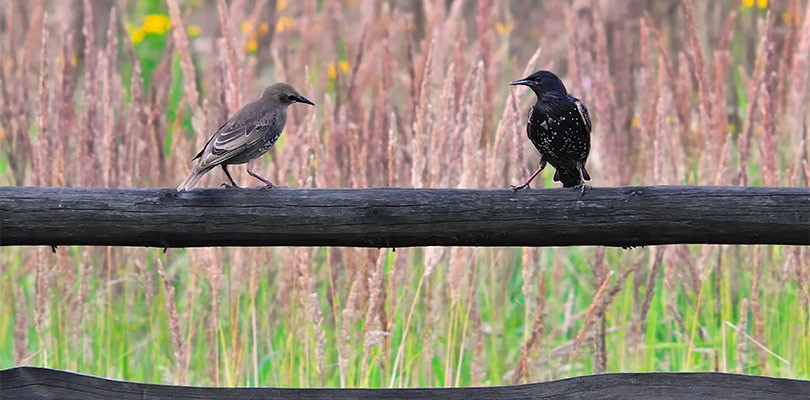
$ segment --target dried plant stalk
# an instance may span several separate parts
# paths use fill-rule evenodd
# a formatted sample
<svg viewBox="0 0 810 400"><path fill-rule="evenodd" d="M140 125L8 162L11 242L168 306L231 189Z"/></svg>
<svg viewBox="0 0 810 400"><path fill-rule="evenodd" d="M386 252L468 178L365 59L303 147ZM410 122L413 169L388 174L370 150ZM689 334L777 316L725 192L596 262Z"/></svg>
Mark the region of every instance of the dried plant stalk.
<svg viewBox="0 0 810 400"><path fill-rule="evenodd" d="M95 138L98 132L96 127L97 103L97 81L98 73L95 66L97 65L93 25L93 13L90 0L83 0L84 22L82 32L85 39L84 56L85 66L83 111L81 115L80 143L79 158L82 162L77 165L80 185L85 186L92 186L96 185L95 174L98 169L97 159L95 155Z"/></svg>
<svg viewBox="0 0 810 400"><path fill-rule="evenodd" d="M763 132L760 143L763 179L765 186L776 186L780 176L776 164L775 126L774 117L777 112L777 104L778 96L776 92L777 86L778 58L776 54L776 41L774 29L774 18L769 10L766 17L765 40L765 52L766 56L764 76L764 83L762 93L761 109L763 125Z"/></svg>
<svg viewBox="0 0 810 400"><path fill-rule="evenodd" d="M747 298L743 298L740 309L740 320L737 327L737 337L736 360L736 367L735 372L738 374L742 374L744 370L744 366L746 362L745 353L748 335L744 334L747 328L748 308L748 302Z"/></svg>
<svg viewBox="0 0 810 400"><path fill-rule="evenodd" d="M37 150L33 155L32 163L34 172L34 181L35 185L43 185L48 186L51 182L51 156L47 153L51 147L48 142L52 141L49 130L50 102L50 93L47 83L49 79L48 66L48 49L49 33L47 27L48 14L43 12L42 19L41 48L40 57L39 96L38 119Z"/></svg>
<svg viewBox="0 0 810 400"><path fill-rule="evenodd" d="M220 29L224 40L223 45L225 52L225 81L228 83L225 85L226 101L229 116L232 115L241 107L242 102L239 83L240 79L238 64L238 59L233 38L230 29L230 20L228 10L224 0L217 0L217 6L219 18Z"/></svg>
<svg viewBox="0 0 810 400"><path fill-rule="evenodd" d="M99 109L102 123L100 132L101 134L101 142L97 148L101 154L101 159L99 164L100 170L92 172L99 174L101 178L101 185L104 187L111 187L111 168L113 160L113 132L112 117L113 111L110 102L110 82L108 74L108 63L101 50L98 52L98 61L97 72L99 76L100 84L100 105Z"/></svg>
<svg viewBox="0 0 810 400"><path fill-rule="evenodd" d="M186 377L185 369L186 364L182 361L186 359L185 352L185 348L180 329L180 319L175 300L175 293L173 285L169 281L164 270L163 264L160 258L157 258L157 271L163 283L165 294L165 303L171 334L175 347L174 358L176 370L174 378L174 384L181 385L185 383Z"/></svg>
<svg viewBox="0 0 810 400"><path fill-rule="evenodd" d="M748 185L748 167L750 148L750 143L754 130L754 119L756 112L760 107L760 96L761 86L758 78L764 65L765 53L765 44L766 38L764 35L758 47L755 65L751 77L751 81L748 86L747 93L749 99L746 111L746 117L743 128L743 132L740 137L738 148L738 158L739 162L738 181L739 185Z"/></svg>
<svg viewBox="0 0 810 400"><path fill-rule="evenodd" d="M445 79L440 93L438 104L441 108L440 116L437 120L434 131L438 134L432 134L429 143L429 148L431 152L427 165L427 174L428 176L427 185L437 187L447 186L449 179L448 172L453 169L446 152L449 146L449 142L455 137L460 128L456 120L457 101L456 98L456 88L453 79ZM450 77L455 75L456 64L451 62L447 69L445 76Z"/></svg>
<svg viewBox="0 0 810 400"><path fill-rule="evenodd" d="M592 302L587 311L583 325L578 332L574 341L574 347L570 357L571 361L575 360L587 331L593 323L596 316L605 303L603 301L604 296L610 279L615 274L611 270L602 281L595 294Z"/></svg>
<svg viewBox="0 0 810 400"><path fill-rule="evenodd" d="M656 247L651 267L646 280L645 286L645 295L642 303L638 321L634 324L637 328L637 343L641 343L641 337L646 331L647 318L655 289L657 277L666 251L666 247Z"/></svg>
<svg viewBox="0 0 810 400"><path fill-rule="evenodd" d="M397 161L399 153L399 149L397 121L396 113L392 111L389 116L388 139L387 159L388 163L388 186L395 186L398 182L398 176L397 172L399 171Z"/></svg>
<svg viewBox="0 0 810 400"><path fill-rule="evenodd" d="M713 104L715 103L714 94L708 83L708 75L705 58L698 38L692 2L691 0L683 0L682 5L683 5L686 29L688 35L690 50L689 54L693 69L693 73L698 85L698 97L700 101L698 106L703 136L701 136L701 146L708 146L708 151L701 153L715 159L719 151L711 141L712 133L716 128L712 116L714 115Z"/></svg>
<svg viewBox="0 0 810 400"><path fill-rule="evenodd" d="M26 304L26 298L22 289L17 286L13 286L13 292L15 300L14 315L15 319L14 330L14 347L15 345L14 361L15 365L25 365L28 360L28 343L27 326L28 316Z"/></svg>
<svg viewBox="0 0 810 400"><path fill-rule="evenodd" d="M189 48L189 43L184 24L176 0L167 0L170 15L172 22L172 35L177 47L176 50L180 57L180 64L183 74L183 92L186 100L190 105L192 113L192 126L199 137L205 130L205 122L199 102L199 94L196 85L197 79ZM195 147L199 147L200 143L195 143Z"/></svg>
<svg viewBox="0 0 810 400"><path fill-rule="evenodd" d="M47 313L49 311L47 302L50 285L50 276L49 269L46 265L46 258L44 248L38 248L35 255L36 275L36 308L34 318L35 328L39 341L40 348L44 347L45 338L44 334L46 326ZM47 364L47 354L42 356Z"/></svg>
<svg viewBox="0 0 810 400"><path fill-rule="evenodd" d="M791 126L795 128L802 122L801 118L806 115L808 83L810 67L810 2L805 3L804 18L799 35L797 48L790 71L789 81L791 82L790 102L792 105L790 114L794 116L797 120Z"/></svg>
<svg viewBox="0 0 810 400"><path fill-rule="evenodd" d="M419 88L418 102L415 111L416 117L413 124L412 157L411 185L414 187L424 187L424 176L426 164L426 142L425 138L430 137L431 131L429 128L431 121L428 115L428 108L430 92L430 81L432 73L432 61L435 45L433 41L431 41L422 72L422 78Z"/></svg>
<svg viewBox="0 0 810 400"><path fill-rule="evenodd" d="M367 372L372 353L373 348L381 346L385 337L390 334L384 330L384 322L381 316L385 301L385 295L383 281L383 269L387 256L388 249L381 249L378 253L374 271L369 279L369 296L368 305L365 316L363 356L361 363L361 377L364 377L364 384L367 385ZM385 356L384 352L378 352L382 362Z"/></svg>
<svg viewBox="0 0 810 400"><path fill-rule="evenodd" d="M479 180L477 175L481 171L476 165L481 158L480 144L484 128L484 117L483 113L485 102L483 98L485 90L484 79L484 64L482 60L477 66L474 73L474 78L472 83L471 100L465 111L467 119L467 129L463 136L464 140L462 157L462 168L459 188L469 188L474 187Z"/></svg>
<svg viewBox="0 0 810 400"><path fill-rule="evenodd" d="M117 170L114 166L118 151L118 144L115 140L116 133L115 124L115 107L112 100L116 90L113 86L116 78L117 32L117 21L116 6L111 6L108 25L106 49L103 54L99 52L99 58L102 95L101 99L102 127L102 149L104 157L101 164L103 186L108 187L113 187L116 180L114 175Z"/></svg>
<svg viewBox="0 0 810 400"><path fill-rule="evenodd" d="M340 335L337 339L338 345L338 367L340 375L340 388L347 387L348 381L348 371L350 356L352 353L352 347L353 337L351 328L356 322L358 312L355 306L359 295L359 285L357 280L352 280L351 287L346 302L346 307L341 311L340 331Z"/></svg>
<svg viewBox="0 0 810 400"><path fill-rule="evenodd" d="M145 142L141 133L145 128L145 124L146 114L144 108L143 82L140 63L135 54L133 44L127 35L127 46L130 62L132 66L132 71L130 83L130 102L127 110L129 117L126 122L125 130L124 147L125 153L119 158L122 162L119 166L119 173L122 185L133 186L136 184L136 176L138 172L139 156L145 147Z"/></svg>
<svg viewBox="0 0 810 400"><path fill-rule="evenodd" d="M518 384L521 380L525 383L529 383L531 379L529 364L528 360L533 349L538 346L545 334L546 298L546 278L545 274L541 274L538 292L535 302L536 303L534 317L531 329L531 333L522 346L520 358L517 367L518 369L513 376L512 384Z"/></svg>

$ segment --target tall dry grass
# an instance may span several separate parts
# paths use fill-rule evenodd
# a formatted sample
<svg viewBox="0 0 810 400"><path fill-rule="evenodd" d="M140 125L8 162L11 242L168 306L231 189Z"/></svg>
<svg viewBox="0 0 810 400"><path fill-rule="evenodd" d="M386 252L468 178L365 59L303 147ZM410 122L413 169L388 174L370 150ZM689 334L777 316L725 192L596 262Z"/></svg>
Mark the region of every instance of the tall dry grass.
<svg viewBox="0 0 810 400"><path fill-rule="evenodd" d="M571 91L588 103L595 124L589 169L597 186L669 184L807 186L807 86L810 57L810 4L797 0L770 3L767 10L731 2L655 1L491 2L255 1L177 2L156 4L82 1L2 2L0 88L0 183L84 187L175 187L188 171L188 161L221 122L273 81L288 81L319 105L314 109L292 106L285 133L257 172L289 187L484 187L504 190L530 173L538 159L523 132L531 95L506 83L541 68L558 71ZM484 384L551 379L593 371L698 369L809 376L810 351L807 347L810 290L806 248L779 246L670 246L626 251L593 248L528 250L502 249L322 249L318 248L149 250L124 248L2 249L2 314L14 316L0 325L0 342L14 343L0 358L3 367L25 364L50 365L115 377L191 384L313 386L392 386ZM139 37L135 33L150 13L171 19L171 25ZM779 310L803 310L780 331ZM214 170L202 185L217 186L223 178ZM234 178L246 184L251 179L237 167Z"/></svg>

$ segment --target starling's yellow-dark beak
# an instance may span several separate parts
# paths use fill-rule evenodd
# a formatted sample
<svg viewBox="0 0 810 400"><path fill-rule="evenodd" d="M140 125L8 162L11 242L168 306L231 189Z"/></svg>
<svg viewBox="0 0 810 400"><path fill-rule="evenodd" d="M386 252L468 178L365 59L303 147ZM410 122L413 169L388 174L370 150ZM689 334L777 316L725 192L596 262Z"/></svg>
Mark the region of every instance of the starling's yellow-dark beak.
<svg viewBox="0 0 810 400"><path fill-rule="evenodd" d="M510 85L525 85L529 86L531 82L527 79L521 79L517 80L510 82Z"/></svg>
<svg viewBox="0 0 810 400"><path fill-rule="evenodd" d="M297 102L299 102L312 105L313 106L315 105L312 101L303 96L298 95Z"/></svg>

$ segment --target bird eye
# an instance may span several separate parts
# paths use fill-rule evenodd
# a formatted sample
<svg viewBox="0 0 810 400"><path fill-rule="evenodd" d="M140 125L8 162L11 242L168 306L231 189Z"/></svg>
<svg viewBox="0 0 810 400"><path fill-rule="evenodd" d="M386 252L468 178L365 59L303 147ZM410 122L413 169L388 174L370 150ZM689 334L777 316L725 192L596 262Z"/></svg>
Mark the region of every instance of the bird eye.
<svg viewBox="0 0 810 400"><path fill-rule="evenodd" d="M297 100L296 96L292 95L288 95L287 98L288 101L293 102Z"/></svg>

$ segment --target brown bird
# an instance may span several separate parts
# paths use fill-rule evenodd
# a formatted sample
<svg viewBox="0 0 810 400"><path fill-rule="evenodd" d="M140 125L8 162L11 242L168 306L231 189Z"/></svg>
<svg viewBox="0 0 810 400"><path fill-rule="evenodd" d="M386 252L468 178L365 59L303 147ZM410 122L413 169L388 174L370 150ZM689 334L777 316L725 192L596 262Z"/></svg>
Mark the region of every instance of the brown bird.
<svg viewBox="0 0 810 400"><path fill-rule="evenodd" d="M286 122L288 105L298 102L315 106L313 102L300 94L291 86L285 83L277 83L265 89L260 99L246 105L235 114L216 131L203 148L192 160L199 160L183 183L176 189L180 191L190 191L206 173L217 166L221 166L231 184L222 184L229 187L239 187L230 175L227 165L247 163L248 174L261 181L268 187L274 187L273 183L253 171L253 162L273 146L283 131Z"/></svg>

